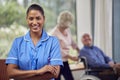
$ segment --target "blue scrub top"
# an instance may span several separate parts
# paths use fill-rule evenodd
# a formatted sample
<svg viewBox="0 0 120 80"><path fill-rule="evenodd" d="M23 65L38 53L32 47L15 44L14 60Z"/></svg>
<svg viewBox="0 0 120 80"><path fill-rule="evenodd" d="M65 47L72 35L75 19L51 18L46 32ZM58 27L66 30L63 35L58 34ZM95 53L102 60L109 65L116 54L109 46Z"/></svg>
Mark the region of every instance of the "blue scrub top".
<svg viewBox="0 0 120 80"><path fill-rule="evenodd" d="M38 42L36 46L35 47L32 41L30 36L30 32L29 31L26 35L15 39L12 46L7 59L6 60L6 64L14 64L18 65L21 70L36 70L41 68L46 65L50 64L51 65L63 65L63 62L62 62L60 49L59 42L57 38L52 36L47 35L47 34L43 29L41 38Z"/></svg>

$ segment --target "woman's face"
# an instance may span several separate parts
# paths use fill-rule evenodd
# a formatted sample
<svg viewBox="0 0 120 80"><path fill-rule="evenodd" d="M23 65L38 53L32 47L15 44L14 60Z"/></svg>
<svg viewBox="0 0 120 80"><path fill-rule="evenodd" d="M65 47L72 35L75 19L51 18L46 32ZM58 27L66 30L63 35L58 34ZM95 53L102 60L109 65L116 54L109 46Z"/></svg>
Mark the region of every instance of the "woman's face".
<svg viewBox="0 0 120 80"><path fill-rule="evenodd" d="M40 11L36 10L30 10L27 15L27 22L31 32L36 33L37 33L41 32L44 24L45 19L43 15L42 15Z"/></svg>

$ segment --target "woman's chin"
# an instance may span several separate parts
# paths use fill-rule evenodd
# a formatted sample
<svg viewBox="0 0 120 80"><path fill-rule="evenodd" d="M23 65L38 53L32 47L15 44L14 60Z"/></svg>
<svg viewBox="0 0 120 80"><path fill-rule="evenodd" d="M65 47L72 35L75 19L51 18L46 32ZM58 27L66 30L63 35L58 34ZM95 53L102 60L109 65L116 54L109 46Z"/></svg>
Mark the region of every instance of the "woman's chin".
<svg viewBox="0 0 120 80"><path fill-rule="evenodd" d="M39 33L41 31L39 30L32 30L33 33Z"/></svg>

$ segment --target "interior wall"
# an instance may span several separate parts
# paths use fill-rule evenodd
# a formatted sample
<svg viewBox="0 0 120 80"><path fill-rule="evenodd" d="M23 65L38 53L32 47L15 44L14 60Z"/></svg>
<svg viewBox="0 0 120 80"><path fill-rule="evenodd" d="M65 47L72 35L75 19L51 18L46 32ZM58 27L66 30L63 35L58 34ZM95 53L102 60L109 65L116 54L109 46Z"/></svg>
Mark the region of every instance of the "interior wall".
<svg viewBox="0 0 120 80"><path fill-rule="evenodd" d="M116 62L120 62L120 0L113 0L113 54L114 52L113 56Z"/></svg>

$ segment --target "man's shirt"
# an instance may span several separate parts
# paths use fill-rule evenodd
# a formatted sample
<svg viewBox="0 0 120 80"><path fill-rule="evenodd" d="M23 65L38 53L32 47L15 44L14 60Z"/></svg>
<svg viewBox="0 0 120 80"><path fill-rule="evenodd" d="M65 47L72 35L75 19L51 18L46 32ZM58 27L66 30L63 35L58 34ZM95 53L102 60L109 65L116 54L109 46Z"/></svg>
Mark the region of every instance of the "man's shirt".
<svg viewBox="0 0 120 80"><path fill-rule="evenodd" d="M80 51L80 57L82 57L82 56L86 57L88 63L88 67L92 68L97 67L109 68L110 67L108 63L113 60L111 59L107 56L105 54L102 50L95 46L91 46L91 47L84 46Z"/></svg>

